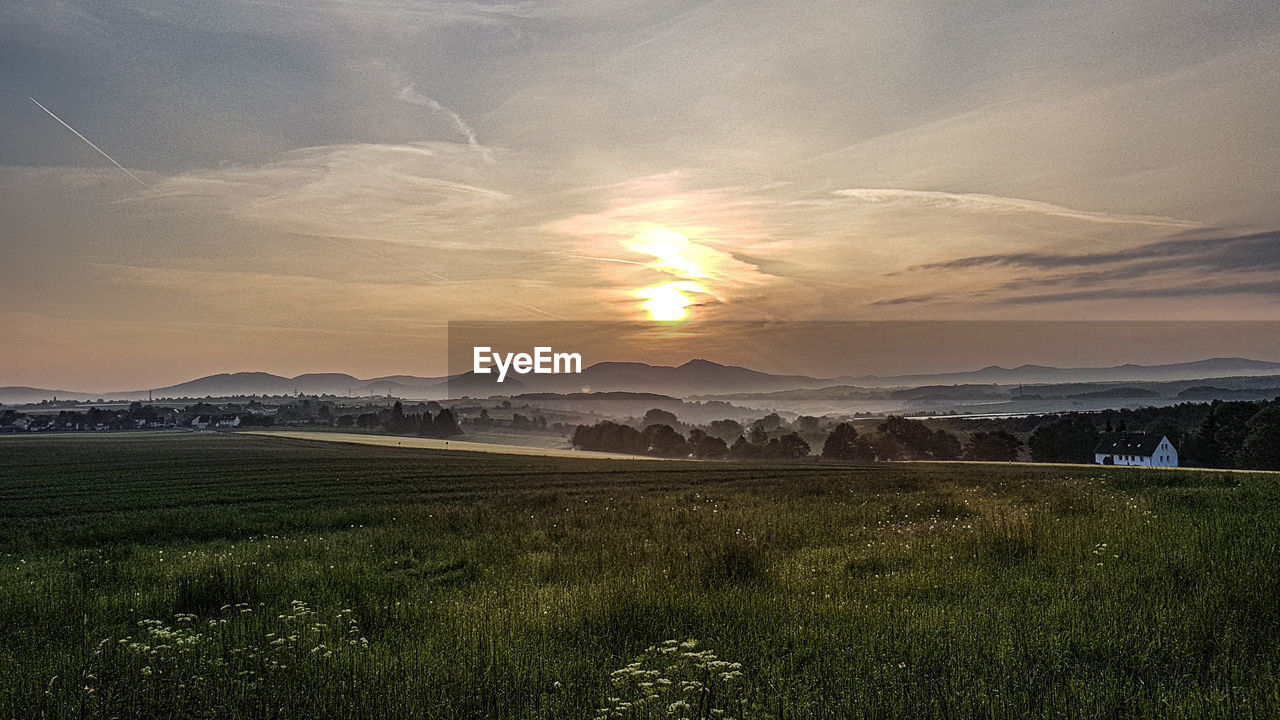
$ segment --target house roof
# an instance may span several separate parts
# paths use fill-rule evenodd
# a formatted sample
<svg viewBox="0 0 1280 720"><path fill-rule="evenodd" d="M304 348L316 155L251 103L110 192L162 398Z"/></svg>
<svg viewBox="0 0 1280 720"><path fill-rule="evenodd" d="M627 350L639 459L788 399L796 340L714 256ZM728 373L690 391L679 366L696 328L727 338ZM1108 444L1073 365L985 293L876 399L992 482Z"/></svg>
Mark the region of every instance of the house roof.
<svg viewBox="0 0 1280 720"><path fill-rule="evenodd" d="M1146 433L1134 432L1136 433L1120 433L1103 436L1095 449L1096 454L1122 454L1142 456L1152 456L1164 437L1163 435L1154 435Z"/></svg>

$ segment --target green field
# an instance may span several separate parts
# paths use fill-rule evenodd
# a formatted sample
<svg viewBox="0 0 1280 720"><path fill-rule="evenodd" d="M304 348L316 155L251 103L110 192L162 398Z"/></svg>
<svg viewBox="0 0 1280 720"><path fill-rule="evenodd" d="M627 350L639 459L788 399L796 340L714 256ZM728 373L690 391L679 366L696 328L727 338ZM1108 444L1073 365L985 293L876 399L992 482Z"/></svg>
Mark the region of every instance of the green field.
<svg viewBox="0 0 1280 720"><path fill-rule="evenodd" d="M1016 465L912 464L865 467L634 462L468 454L241 436L139 435L0 438L0 718L593 718L597 717L900 718L1280 718L1280 476Z"/></svg>

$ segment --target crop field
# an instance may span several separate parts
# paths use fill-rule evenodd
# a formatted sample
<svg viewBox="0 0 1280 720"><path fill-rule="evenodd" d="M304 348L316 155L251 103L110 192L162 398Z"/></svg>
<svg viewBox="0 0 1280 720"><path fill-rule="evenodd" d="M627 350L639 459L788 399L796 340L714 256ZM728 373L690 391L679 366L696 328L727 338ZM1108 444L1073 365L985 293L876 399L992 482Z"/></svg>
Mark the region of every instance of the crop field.
<svg viewBox="0 0 1280 720"><path fill-rule="evenodd" d="M1276 475L1020 465L911 464L864 466L593 460L480 454L232 435L140 434L0 438L0 718L1280 718L1280 477Z"/></svg>

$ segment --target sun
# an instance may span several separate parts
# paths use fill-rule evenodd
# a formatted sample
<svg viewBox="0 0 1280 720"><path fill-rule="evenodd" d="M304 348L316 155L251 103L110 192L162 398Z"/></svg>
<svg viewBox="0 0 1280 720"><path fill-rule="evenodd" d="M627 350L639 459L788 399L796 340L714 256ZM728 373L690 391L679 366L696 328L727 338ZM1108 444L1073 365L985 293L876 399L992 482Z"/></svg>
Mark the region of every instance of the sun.
<svg viewBox="0 0 1280 720"><path fill-rule="evenodd" d="M642 229L623 245L633 252L651 256L656 259L646 265L678 280L631 291L633 295L642 299L640 307L654 322L678 322L687 318L690 308L696 305L690 294L704 294L708 291L695 281L711 277L709 273L699 260L700 247L684 234L662 226L650 226Z"/></svg>
<svg viewBox="0 0 1280 720"><path fill-rule="evenodd" d="M695 283L687 281L679 281L636 290L634 294L644 300L640 307L647 312L653 321L662 322L677 322L685 319L688 314L688 308L695 303L685 293L704 293L703 288Z"/></svg>

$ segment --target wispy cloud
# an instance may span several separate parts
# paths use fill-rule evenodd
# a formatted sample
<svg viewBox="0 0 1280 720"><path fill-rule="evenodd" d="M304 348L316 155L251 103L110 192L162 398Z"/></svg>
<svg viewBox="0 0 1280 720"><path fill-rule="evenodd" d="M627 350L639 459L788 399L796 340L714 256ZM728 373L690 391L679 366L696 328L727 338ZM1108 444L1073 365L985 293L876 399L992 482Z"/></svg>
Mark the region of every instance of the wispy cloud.
<svg viewBox="0 0 1280 720"><path fill-rule="evenodd" d="M902 273L907 276L932 276L941 270L976 278L980 283L966 298L952 293L931 293L897 296L876 301L877 306L950 303L960 301L999 306L1042 305L1085 302L1093 304L1144 299L1191 301L1208 297L1226 298L1243 296L1280 297L1280 284L1275 276L1280 270L1280 231L1242 235L1178 237L1115 250L1086 253L1013 253L966 257L939 263L926 264ZM992 270L1011 269L1017 273L1000 282Z"/></svg>
<svg viewBox="0 0 1280 720"><path fill-rule="evenodd" d="M476 133L472 128L459 114L444 106L434 99L416 91L414 84L410 83L400 89L396 96L398 100L410 104L428 108L449 118L457 130L466 140L469 146L477 150L488 164L494 164L495 160L490 150L481 144Z"/></svg>
<svg viewBox="0 0 1280 720"><path fill-rule="evenodd" d="M1045 270L1133 263L1131 269L1110 277L1117 279L1149 274L1154 271L1172 269L1212 272L1271 271L1280 270L1280 231L1234 236L1226 236L1191 239L1171 239L1112 251L1074 254L1014 253L976 256L922 265L927 269L959 269L989 266L1006 266Z"/></svg>
<svg viewBox="0 0 1280 720"><path fill-rule="evenodd" d="M1216 282L1209 284L1194 282L1175 286L1133 289L1115 288L1093 289L1085 291L1018 295L1006 298L999 302L1008 305L1022 305L1060 303L1078 301L1098 302L1140 299L1187 299L1244 295L1259 296L1271 299L1280 299L1280 284L1272 281L1257 282Z"/></svg>
<svg viewBox="0 0 1280 720"><path fill-rule="evenodd" d="M959 193L888 188L854 188L832 191L836 195L869 204L901 205L946 210L956 210L978 214L1025 213L1057 218L1102 223L1148 225L1166 227L1193 227L1196 223L1171 218L1086 211L1039 201L977 193Z"/></svg>

